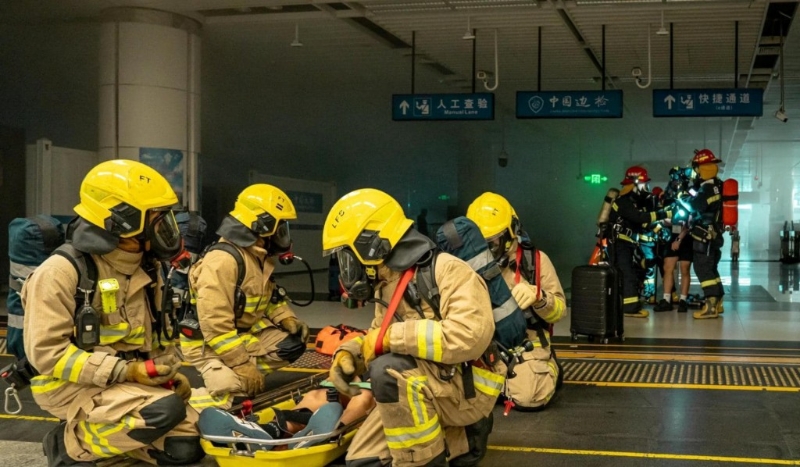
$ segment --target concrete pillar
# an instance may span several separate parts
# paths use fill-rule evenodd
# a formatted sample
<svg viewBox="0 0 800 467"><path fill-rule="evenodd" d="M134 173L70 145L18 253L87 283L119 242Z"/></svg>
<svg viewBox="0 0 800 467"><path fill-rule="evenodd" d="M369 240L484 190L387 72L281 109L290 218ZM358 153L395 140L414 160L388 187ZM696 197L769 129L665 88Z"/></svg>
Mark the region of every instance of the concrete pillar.
<svg viewBox="0 0 800 467"><path fill-rule="evenodd" d="M155 168L169 179L184 205L194 210L199 209L198 159L200 151L200 75L201 25L196 20L169 12L138 8L113 8L103 11L100 46L99 113L99 156L101 160L121 158L141 161Z"/></svg>

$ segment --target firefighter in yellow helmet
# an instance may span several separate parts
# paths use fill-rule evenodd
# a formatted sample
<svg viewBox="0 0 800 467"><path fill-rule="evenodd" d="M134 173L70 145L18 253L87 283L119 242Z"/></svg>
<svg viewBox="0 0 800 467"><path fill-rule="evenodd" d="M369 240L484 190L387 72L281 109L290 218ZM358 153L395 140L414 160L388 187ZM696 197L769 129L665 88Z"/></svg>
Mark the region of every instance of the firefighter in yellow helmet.
<svg viewBox="0 0 800 467"><path fill-rule="evenodd" d="M566 299L554 266L546 254L533 246L527 234L523 231L515 210L503 196L486 191L472 202L467 211L467 217L477 224L488 243L490 250L502 269L502 275L519 307L525 311L528 324L528 338L534 345L534 350L523 353L524 364L514 366L517 377L507 380L504 395L515 403L514 408L520 410L541 410L549 403L563 379L554 351L550 345L549 327L566 316Z"/></svg>
<svg viewBox="0 0 800 467"><path fill-rule="evenodd" d="M209 249L205 256L192 266L189 276L191 289L201 332L195 334L181 331L181 348L186 359L198 368L205 382L205 389L196 391L190 403L199 410L211 406L225 408L231 407L235 396L253 396L264 389L264 376L294 361L304 353L309 327L298 319L288 304L283 289L277 286L272 276L277 258L291 253L291 240L288 221L296 219L296 210L288 196L278 188L265 184L254 184L244 189L237 198L234 208L222 222L216 233L220 236L220 241Z"/></svg>
<svg viewBox="0 0 800 467"><path fill-rule="evenodd" d="M494 333L494 323L490 298L485 283L465 262L445 253L438 254L434 243L414 229L399 203L387 194L375 189L360 189L345 195L332 208L323 227L323 249L325 254L337 253L343 286L350 299L375 302L375 317L366 336L343 343L334 354L329 378L342 393L354 393L349 383L356 377L369 373L377 405L357 433L346 456L349 466L454 466L475 465L484 455L492 424L491 411L503 387L505 365L490 366L484 358ZM438 295L430 291L433 281L438 287ZM396 317L392 317L391 304L396 302Z"/></svg>
<svg viewBox="0 0 800 467"><path fill-rule="evenodd" d="M196 426L198 413L186 403L191 393L188 380L178 372L180 364L168 342L159 342L156 333L157 314L154 261L170 261L176 268L180 258L187 258L171 207L179 201L167 180L151 168L134 161L114 160L101 163L89 171L80 187L80 203L74 208L78 216L70 225L68 235L72 242L62 246L27 279L21 293L25 309L25 349L31 364L40 374L31 381L33 397L39 406L64 422L45 435L43 443L49 466L94 465L93 461L122 454L154 464L182 465L196 462L204 456Z"/></svg>

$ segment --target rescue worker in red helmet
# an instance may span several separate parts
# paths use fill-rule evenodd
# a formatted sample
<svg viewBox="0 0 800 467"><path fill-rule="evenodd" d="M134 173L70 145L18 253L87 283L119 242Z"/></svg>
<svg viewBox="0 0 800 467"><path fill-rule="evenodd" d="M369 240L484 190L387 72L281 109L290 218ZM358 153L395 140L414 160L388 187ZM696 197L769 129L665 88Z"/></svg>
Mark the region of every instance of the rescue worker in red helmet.
<svg viewBox="0 0 800 467"><path fill-rule="evenodd" d="M643 310L639 297L639 284L637 270L639 266L635 264L634 259L638 245L638 237L651 224L659 220L671 217L672 213L670 209L648 210L646 206L646 202L649 196L646 187L650 179L645 168L638 166L632 166L625 172L625 177L621 183L623 187L613 203L609 219L613 230L612 240L610 245L613 264L619 269L623 277L623 312L626 317L645 318L649 316L648 311Z"/></svg>
<svg viewBox="0 0 800 467"><path fill-rule="evenodd" d="M80 187L80 202L74 209L78 216L70 225L68 237L71 241L58 249L25 282L21 294L25 310L25 350L32 365L41 374L31 380L32 397L42 408L63 421L45 435L43 444L49 467L94 465L95 460L122 455L159 465L183 465L196 462L204 456L196 424L199 414L187 404L191 391L188 379L178 372L181 364L169 342L159 341L156 327L158 322L157 273L152 264L153 260L173 262L184 253L180 232L171 208L179 201L168 181L155 170L139 162L119 159L100 163L88 172Z"/></svg>
<svg viewBox="0 0 800 467"><path fill-rule="evenodd" d="M679 201L693 213L693 221L690 227L690 234L693 240L693 252L694 270L705 295L705 306L693 315L695 319L715 319L722 311L722 298L724 293L718 268L723 244L723 229L721 221L722 203L722 181L717 177L719 160L708 148L696 152L692 164L700 184L694 191L689 193L694 195L681 197Z"/></svg>

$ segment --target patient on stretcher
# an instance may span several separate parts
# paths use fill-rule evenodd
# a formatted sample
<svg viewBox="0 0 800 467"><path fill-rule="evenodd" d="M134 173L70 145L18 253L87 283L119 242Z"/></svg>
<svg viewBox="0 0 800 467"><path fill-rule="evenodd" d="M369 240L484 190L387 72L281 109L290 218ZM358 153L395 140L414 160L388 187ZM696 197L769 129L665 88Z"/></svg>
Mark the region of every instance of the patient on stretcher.
<svg viewBox="0 0 800 467"><path fill-rule="evenodd" d="M201 412L198 424L201 433L205 435L261 439L265 440L286 439L286 444L276 445L267 445L239 443L236 449L249 450L277 450L296 449L326 443L327 439L304 441L303 437L328 433L347 425L365 416L374 409L376 404L368 383L351 383L360 387L361 393L351 398L343 395L331 387L312 390L306 393L292 410L273 409L275 416L271 422L259 424L257 416L249 416L244 419L217 408L209 408ZM292 443L292 439L299 440Z"/></svg>

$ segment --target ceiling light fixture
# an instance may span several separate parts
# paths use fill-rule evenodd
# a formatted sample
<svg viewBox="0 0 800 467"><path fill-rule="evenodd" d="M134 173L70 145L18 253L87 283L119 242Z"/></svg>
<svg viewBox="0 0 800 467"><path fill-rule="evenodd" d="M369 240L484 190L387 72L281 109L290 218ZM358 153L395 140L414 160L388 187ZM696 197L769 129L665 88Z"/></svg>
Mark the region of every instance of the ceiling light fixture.
<svg viewBox="0 0 800 467"><path fill-rule="evenodd" d="M302 47L303 43L299 41L299 23L296 23L295 32L295 37L293 41L291 42L290 46L295 47Z"/></svg>
<svg viewBox="0 0 800 467"><path fill-rule="evenodd" d="M468 21L467 28L466 32L462 38L464 40L474 40L477 38L476 37L473 33L472 29L470 26L470 18L468 15Z"/></svg>

